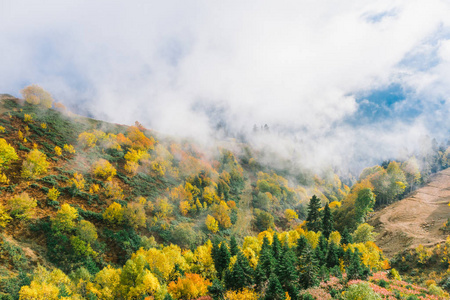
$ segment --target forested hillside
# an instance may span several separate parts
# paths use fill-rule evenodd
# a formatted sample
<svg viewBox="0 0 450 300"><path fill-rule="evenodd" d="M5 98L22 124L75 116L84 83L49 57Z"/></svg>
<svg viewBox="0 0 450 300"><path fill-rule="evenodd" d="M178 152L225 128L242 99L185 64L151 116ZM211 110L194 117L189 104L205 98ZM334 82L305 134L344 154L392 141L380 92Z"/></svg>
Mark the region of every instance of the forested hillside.
<svg viewBox="0 0 450 300"><path fill-rule="evenodd" d="M237 140L218 141L207 146L147 129L137 122L132 126L107 123L73 114L37 85L22 89L23 100L3 94L0 105L0 299L345 299L438 299L447 297L450 286L447 281L448 258L435 271L434 282L425 282L409 272L403 280L374 242L373 227L365 223L372 211L396 202L427 182L430 175L450 165L450 149L433 141L432 148L419 153L410 153L408 160L387 162L365 168L356 180L352 176L339 177L339 170L321 170L281 167L287 164L267 164L267 152ZM448 257L446 243L442 255Z"/></svg>

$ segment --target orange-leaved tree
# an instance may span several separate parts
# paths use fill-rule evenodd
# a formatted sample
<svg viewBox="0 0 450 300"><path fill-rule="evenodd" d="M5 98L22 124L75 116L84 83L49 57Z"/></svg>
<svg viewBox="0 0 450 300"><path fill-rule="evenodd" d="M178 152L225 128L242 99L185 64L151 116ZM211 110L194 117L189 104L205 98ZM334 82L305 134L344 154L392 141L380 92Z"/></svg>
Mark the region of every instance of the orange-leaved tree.
<svg viewBox="0 0 450 300"><path fill-rule="evenodd" d="M198 297L206 295L208 291L208 286L211 285L210 281L197 274L186 273L184 277L179 277L177 281L170 282L168 286L168 290L171 295L177 299L194 299Z"/></svg>

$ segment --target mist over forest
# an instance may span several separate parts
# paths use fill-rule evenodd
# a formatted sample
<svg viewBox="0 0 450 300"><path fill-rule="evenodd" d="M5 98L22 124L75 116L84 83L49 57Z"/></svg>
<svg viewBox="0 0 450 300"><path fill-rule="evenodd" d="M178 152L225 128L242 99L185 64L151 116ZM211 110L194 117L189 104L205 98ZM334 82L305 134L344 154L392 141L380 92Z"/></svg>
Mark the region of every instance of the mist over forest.
<svg viewBox="0 0 450 300"><path fill-rule="evenodd" d="M18 96L18 90L29 84L35 83L45 87L56 99L80 114L116 123L131 124L137 121L162 133L197 139L204 144L209 144L220 126L225 136L243 137L262 147L268 147L286 158L294 158L313 167L337 166L357 173L369 163L402 157L407 153L423 151L434 137L440 143L447 143L449 124L448 85L447 78L449 55L447 4L442 1L431 1L422 6L420 1L404 2L381 1L374 3L350 1L326 5L301 2L275 4L267 1L242 3L232 2L213 4L197 1L188 4L181 1L170 1L164 4L152 1L137 1L132 5L105 2L68 4L50 0L44 5L29 1L18 3L8 1L2 4L0 41L2 46L0 91ZM255 123L258 127L268 124L271 134L262 138L251 134Z"/></svg>
<svg viewBox="0 0 450 300"><path fill-rule="evenodd" d="M396 299L400 300L449 299L450 287L450 28L450 3L444 0L238 1L110 1L5 0L0 2L0 300L72 299L103 300L227 300Z"/></svg>

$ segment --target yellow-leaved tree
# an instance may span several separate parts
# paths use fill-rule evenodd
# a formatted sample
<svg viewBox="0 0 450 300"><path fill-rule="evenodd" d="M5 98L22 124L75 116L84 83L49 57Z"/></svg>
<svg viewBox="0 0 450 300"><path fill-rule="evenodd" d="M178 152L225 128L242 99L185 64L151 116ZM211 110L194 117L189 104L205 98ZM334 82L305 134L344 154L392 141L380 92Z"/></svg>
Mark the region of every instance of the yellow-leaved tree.
<svg viewBox="0 0 450 300"><path fill-rule="evenodd" d="M34 216L34 209L37 205L36 199L33 198L28 195L28 193L24 192L22 193L14 196L8 200L8 205L10 208L10 215L16 218L21 219L28 219Z"/></svg>
<svg viewBox="0 0 450 300"><path fill-rule="evenodd" d="M205 221L205 225L207 226L208 230L209 230L214 233L216 233L219 229L219 225L215 218L213 216L209 215L207 215L207 217Z"/></svg>
<svg viewBox="0 0 450 300"><path fill-rule="evenodd" d="M45 174L50 164L47 160L47 156L43 153L37 149L32 149L27 155L25 160L23 161L21 175L25 178L33 178L37 176Z"/></svg>
<svg viewBox="0 0 450 300"><path fill-rule="evenodd" d="M78 211L73 207L68 204L63 204L52 221L52 227L57 230L60 231L68 231L72 230L75 226L75 221L78 217Z"/></svg>
<svg viewBox="0 0 450 300"><path fill-rule="evenodd" d="M123 220L124 210L120 204L116 202L113 202L103 213L103 218L109 222L114 224L118 224L122 223Z"/></svg>
<svg viewBox="0 0 450 300"><path fill-rule="evenodd" d="M197 274L186 273L184 277L180 277L175 281L170 282L168 286L168 290L171 295L176 299L194 299L206 295L208 291L208 287L212 283L207 279L205 279L201 276Z"/></svg>
<svg viewBox="0 0 450 300"><path fill-rule="evenodd" d="M110 181L116 174L116 170L109 161L108 161L104 159L100 159L94 163L92 168L94 176L102 179Z"/></svg>
<svg viewBox="0 0 450 300"><path fill-rule="evenodd" d="M47 108L51 108L53 103L53 99L50 93L46 91L41 87L37 85L33 84L33 85L28 86L21 90L20 92L24 98L26 102L35 105L40 105Z"/></svg>

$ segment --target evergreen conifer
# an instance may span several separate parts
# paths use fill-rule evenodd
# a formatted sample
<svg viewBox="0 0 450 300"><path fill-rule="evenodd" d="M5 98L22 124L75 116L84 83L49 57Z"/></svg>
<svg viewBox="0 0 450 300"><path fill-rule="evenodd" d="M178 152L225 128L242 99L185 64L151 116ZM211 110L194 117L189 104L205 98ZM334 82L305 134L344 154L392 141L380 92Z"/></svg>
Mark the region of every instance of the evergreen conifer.
<svg viewBox="0 0 450 300"><path fill-rule="evenodd" d="M330 235L334 230L333 217L332 218L331 210L328 203L325 206L323 213L322 224L322 234L326 237L324 238L328 239Z"/></svg>
<svg viewBox="0 0 450 300"><path fill-rule="evenodd" d="M306 225L308 230L317 232L321 230L321 222L320 213L319 209L321 208L321 203L319 198L314 195L313 195L308 205L307 210L307 214Z"/></svg>

